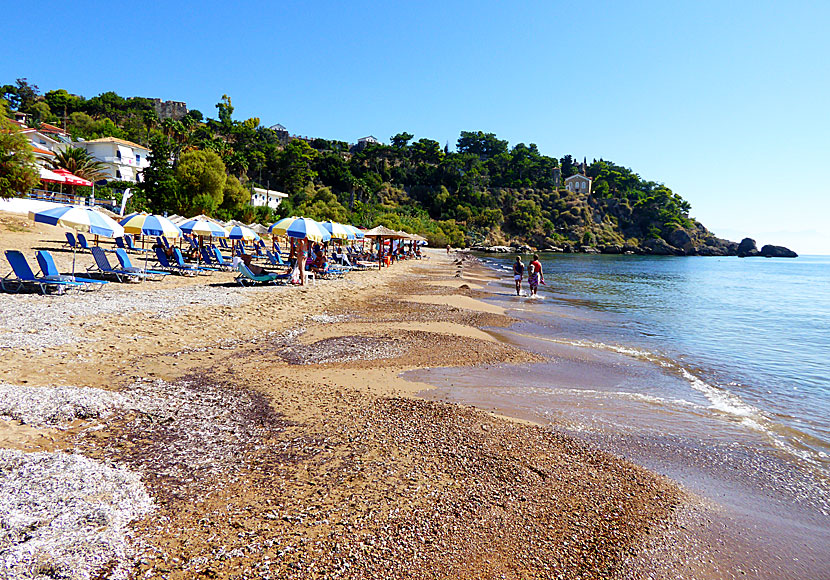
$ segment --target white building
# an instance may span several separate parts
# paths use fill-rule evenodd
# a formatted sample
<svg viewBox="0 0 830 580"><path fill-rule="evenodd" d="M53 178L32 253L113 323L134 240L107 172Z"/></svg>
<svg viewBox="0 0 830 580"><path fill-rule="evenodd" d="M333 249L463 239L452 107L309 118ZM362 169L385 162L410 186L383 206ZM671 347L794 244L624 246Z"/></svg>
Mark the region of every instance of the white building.
<svg viewBox="0 0 830 580"><path fill-rule="evenodd" d="M253 188L250 202L251 206L257 207L266 205L272 209L277 209L283 199L288 197L288 194L278 191L259 188Z"/></svg>
<svg viewBox="0 0 830 580"><path fill-rule="evenodd" d="M567 191L571 192L587 194L591 194L592 179L580 174L576 174L565 179L565 186Z"/></svg>
<svg viewBox="0 0 830 580"><path fill-rule="evenodd" d="M134 182L141 181L141 174L145 168L149 166L148 156L150 152L148 148L132 142L112 137L106 137L94 140L74 142L73 146L85 149L97 160L104 164L104 170L108 175L107 179Z"/></svg>
<svg viewBox="0 0 830 580"><path fill-rule="evenodd" d="M66 144L60 142L48 135L34 129L25 128L20 131L23 136L27 139L32 147L36 162L39 166L47 167L54 158L55 154L65 148Z"/></svg>

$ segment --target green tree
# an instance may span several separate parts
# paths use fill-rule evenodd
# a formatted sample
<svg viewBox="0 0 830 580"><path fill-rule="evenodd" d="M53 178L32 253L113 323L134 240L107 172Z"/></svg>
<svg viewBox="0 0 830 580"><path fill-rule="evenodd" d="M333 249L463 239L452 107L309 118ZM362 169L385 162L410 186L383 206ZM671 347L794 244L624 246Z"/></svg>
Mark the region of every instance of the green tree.
<svg viewBox="0 0 830 580"><path fill-rule="evenodd" d="M317 173L311 168L319 153L303 140L295 139L287 144L279 156L278 169L279 178L288 193L297 194L310 182L317 178Z"/></svg>
<svg viewBox="0 0 830 580"><path fill-rule="evenodd" d="M8 120L5 115L5 106L0 106L0 198L16 197L27 192L37 184L39 177L34 165L34 156L30 145L26 138L20 133L16 125Z"/></svg>
<svg viewBox="0 0 830 580"><path fill-rule="evenodd" d="M481 159L488 159L502 153L506 153L508 149L508 142L497 138L495 134L491 133L462 131L457 143L457 151L460 153L468 153L476 155Z"/></svg>
<svg viewBox="0 0 830 580"><path fill-rule="evenodd" d="M228 176L225 183L223 191L223 198L220 207L228 212L231 217L238 218L250 205L250 190L243 186L235 176Z"/></svg>
<svg viewBox="0 0 830 580"><path fill-rule="evenodd" d="M219 156L211 151L196 150L187 152L182 155L176 168L176 175L185 204L190 212L200 212L210 215L223 203L224 189L227 179L224 164Z"/></svg>
<svg viewBox="0 0 830 580"><path fill-rule="evenodd" d="M330 220L340 222L347 222L347 211L345 207L341 205L333 193L330 188L325 187L319 189L295 209L299 215L311 218L320 221L326 221Z"/></svg>
<svg viewBox="0 0 830 580"><path fill-rule="evenodd" d="M413 134L406 132L402 132L397 134L390 139L393 147L400 149L405 149L410 141L414 138Z"/></svg>
<svg viewBox="0 0 830 580"><path fill-rule="evenodd" d="M168 211L179 213L185 212L186 204L181 194L181 190L171 162L171 150L167 140L160 136L153 136L151 140L151 152L149 156L149 166L143 172L143 188L149 204L154 210L159 212Z"/></svg>
<svg viewBox="0 0 830 580"><path fill-rule="evenodd" d="M105 164L96 160L86 149L71 147L65 149L57 152L51 162L52 168L61 168L66 170L81 178L94 182L104 179L108 177Z"/></svg>

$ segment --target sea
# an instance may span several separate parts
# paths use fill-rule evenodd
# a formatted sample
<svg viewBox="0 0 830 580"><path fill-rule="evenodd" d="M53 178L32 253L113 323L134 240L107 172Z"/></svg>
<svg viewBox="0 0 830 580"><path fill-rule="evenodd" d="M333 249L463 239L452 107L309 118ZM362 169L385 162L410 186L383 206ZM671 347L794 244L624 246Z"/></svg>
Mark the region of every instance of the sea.
<svg viewBox="0 0 830 580"><path fill-rule="evenodd" d="M684 488L725 510L734 529L746 531L749 562L740 563L744 570L755 569L759 578L830 578L830 256L804 256L794 259L717 257L680 257L542 254L544 281L536 298L529 297L526 283L517 297L511 273L515 254L478 256L499 278L487 286L490 301L505 307L518 322L509 327L487 330L501 340L543 355L544 363L415 371L409 377L436 385L432 398L463 403L528 419L587 440L678 481Z"/></svg>

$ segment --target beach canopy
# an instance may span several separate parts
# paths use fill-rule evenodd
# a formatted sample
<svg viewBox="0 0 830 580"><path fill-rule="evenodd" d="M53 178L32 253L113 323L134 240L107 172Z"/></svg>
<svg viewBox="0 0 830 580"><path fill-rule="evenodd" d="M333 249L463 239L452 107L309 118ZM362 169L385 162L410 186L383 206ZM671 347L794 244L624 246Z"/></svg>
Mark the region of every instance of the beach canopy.
<svg viewBox="0 0 830 580"><path fill-rule="evenodd" d="M124 217L120 222L125 232L135 234L151 236L164 236L168 238L179 238L183 235L181 228L167 218L159 215L154 215L143 212L136 212Z"/></svg>
<svg viewBox="0 0 830 580"><path fill-rule="evenodd" d="M396 231L381 225L374 228L368 231L364 232L364 237L385 238L389 238L400 239L402 236L402 234Z"/></svg>
<svg viewBox="0 0 830 580"><path fill-rule="evenodd" d="M233 240L257 240L261 238L257 233L247 226L243 225L233 225L228 228L229 235L227 237Z"/></svg>
<svg viewBox="0 0 830 580"><path fill-rule="evenodd" d="M73 174L67 170L62 168L58 168L51 171L64 179L61 183L66 183L67 185L78 186L83 186L90 187L94 184L92 182L83 178L77 176Z"/></svg>
<svg viewBox="0 0 830 580"><path fill-rule="evenodd" d="M124 236L124 230L122 226L111 218L91 208L76 206L60 206L37 212L29 212L29 218L38 223L44 223L50 225L58 225L81 232L88 232L95 235L113 238Z"/></svg>
<svg viewBox="0 0 830 580"><path fill-rule="evenodd" d="M317 242L323 242L331 239L331 235L317 222L309 218L301 217L288 217L280 220L270 226L269 232L275 235L279 235L302 239L306 239Z"/></svg>
<svg viewBox="0 0 830 580"><path fill-rule="evenodd" d="M43 167L39 167L40 180L46 182L62 183L66 182L66 178L63 176L55 172Z"/></svg>
<svg viewBox="0 0 830 580"><path fill-rule="evenodd" d="M269 229L265 226L261 224L257 223L253 223L248 225L248 227L258 234L261 235L265 235L269 234Z"/></svg>
<svg viewBox="0 0 830 580"><path fill-rule="evenodd" d="M180 225L181 230L188 234L209 237L228 238L229 234L228 230L206 216L200 215Z"/></svg>
<svg viewBox="0 0 830 580"><path fill-rule="evenodd" d="M321 222L322 227L331 235L331 238L344 240L351 239L355 239L355 233L341 223L330 221Z"/></svg>

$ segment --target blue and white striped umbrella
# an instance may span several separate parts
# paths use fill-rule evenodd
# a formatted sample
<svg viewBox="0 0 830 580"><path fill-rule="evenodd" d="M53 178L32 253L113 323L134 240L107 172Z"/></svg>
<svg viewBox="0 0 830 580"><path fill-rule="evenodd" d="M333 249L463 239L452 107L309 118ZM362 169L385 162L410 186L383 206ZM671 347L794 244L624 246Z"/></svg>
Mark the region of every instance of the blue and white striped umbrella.
<svg viewBox="0 0 830 580"><path fill-rule="evenodd" d="M122 226L112 219L91 208L75 206L60 206L37 212L30 212L29 216L33 221L50 225L58 225L82 232L88 232L94 235L113 238L124 236L124 230Z"/></svg>
<svg viewBox="0 0 830 580"><path fill-rule="evenodd" d="M259 240L260 236L249 227L242 225L235 225L229 229L229 239L236 240Z"/></svg>
<svg viewBox="0 0 830 580"><path fill-rule="evenodd" d="M327 231L328 231L332 238L337 239L346 239L351 240L355 239L355 234L348 228L344 225L337 222L327 221L319 224Z"/></svg>
<svg viewBox="0 0 830 580"><path fill-rule="evenodd" d="M364 233L354 226L345 223L344 227L355 235L355 239L363 239L364 237Z"/></svg>
<svg viewBox="0 0 830 580"><path fill-rule="evenodd" d="M137 212L124 217L119 223L124 227L125 232L149 236L164 236L168 238L180 238L182 235L182 230L175 224L167 218L159 215L152 215L141 212Z"/></svg>
<svg viewBox="0 0 830 580"><path fill-rule="evenodd" d="M229 234L227 229L220 225L210 220L199 218L195 218L184 223L179 226L182 231L188 234L209 237L227 238Z"/></svg>
<svg viewBox="0 0 830 580"><path fill-rule="evenodd" d="M270 226L269 230L272 234L285 236L302 239L306 239L317 242L328 241L332 236L317 222L309 218L301 217L288 217L280 220Z"/></svg>

